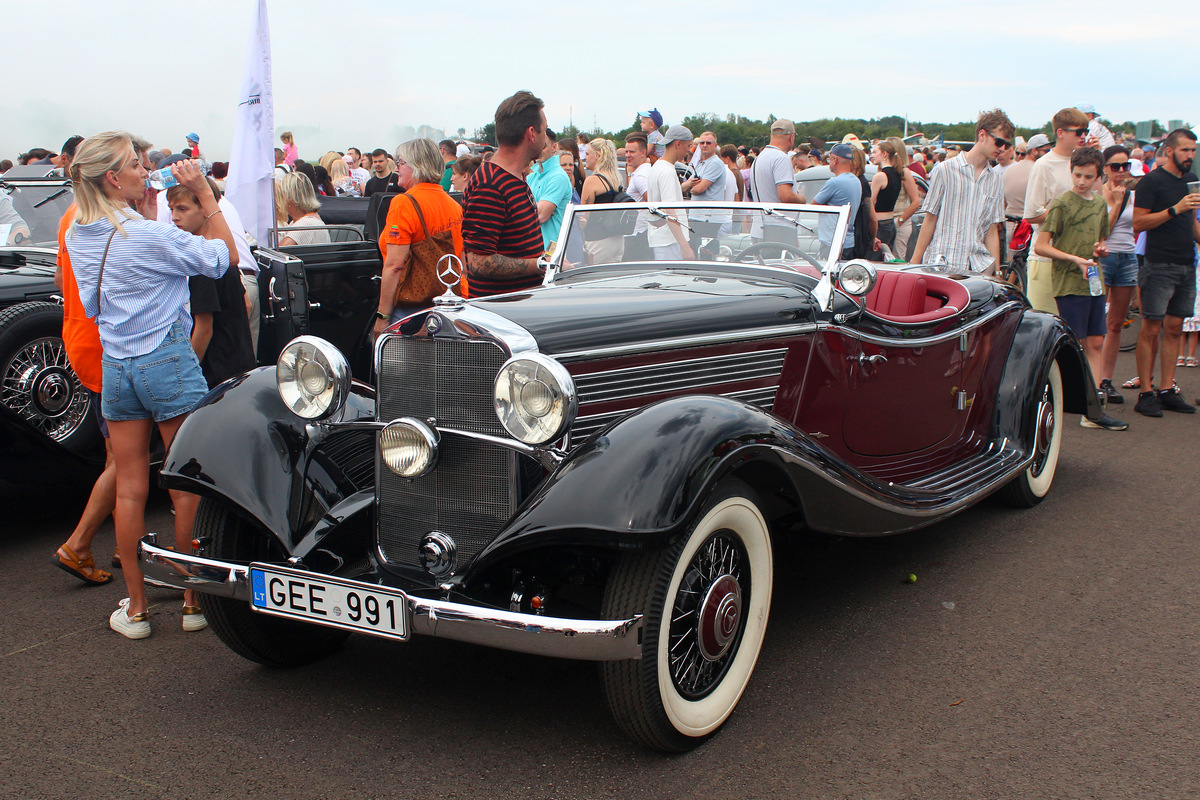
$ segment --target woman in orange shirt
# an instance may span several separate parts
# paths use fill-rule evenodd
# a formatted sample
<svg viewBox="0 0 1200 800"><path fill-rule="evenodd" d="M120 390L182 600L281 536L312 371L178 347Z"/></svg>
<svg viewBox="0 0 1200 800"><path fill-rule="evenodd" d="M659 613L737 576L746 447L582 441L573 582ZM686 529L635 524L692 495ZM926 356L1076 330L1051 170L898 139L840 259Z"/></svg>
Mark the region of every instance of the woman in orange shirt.
<svg viewBox="0 0 1200 800"><path fill-rule="evenodd" d="M405 193L392 199L379 245L384 254L380 298L374 330L376 338L393 322L429 307L432 298L443 293L444 288L437 277L435 265L427 258L413 259L413 250L429 240L439 250L435 255L451 253L463 260L462 208L440 185L444 165L436 144L427 139L416 139L401 144L396 152L398 182Z"/></svg>

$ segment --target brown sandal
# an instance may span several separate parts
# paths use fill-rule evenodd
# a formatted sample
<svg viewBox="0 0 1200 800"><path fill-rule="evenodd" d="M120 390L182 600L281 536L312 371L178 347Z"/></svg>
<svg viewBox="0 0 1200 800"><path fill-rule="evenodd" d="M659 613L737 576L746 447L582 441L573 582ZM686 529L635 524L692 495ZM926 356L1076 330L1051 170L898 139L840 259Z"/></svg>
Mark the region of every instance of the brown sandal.
<svg viewBox="0 0 1200 800"><path fill-rule="evenodd" d="M95 567L93 557L90 555L82 560L64 543L52 557L52 564L77 577L89 585L102 585L111 581L113 577L110 573Z"/></svg>

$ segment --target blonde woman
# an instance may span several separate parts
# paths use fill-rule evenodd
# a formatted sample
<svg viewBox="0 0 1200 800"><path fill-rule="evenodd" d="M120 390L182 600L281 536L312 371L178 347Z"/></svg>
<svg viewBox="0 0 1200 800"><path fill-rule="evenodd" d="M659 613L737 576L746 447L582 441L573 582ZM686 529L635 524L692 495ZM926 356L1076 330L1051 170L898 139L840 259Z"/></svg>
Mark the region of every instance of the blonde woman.
<svg viewBox="0 0 1200 800"><path fill-rule="evenodd" d="M331 241L328 231L318 229L325 226L318 213L320 206L311 180L302 173L294 172L287 175L276 183L277 206L282 205L289 221L288 225L280 229L279 246L319 244L327 244Z"/></svg>
<svg viewBox="0 0 1200 800"><path fill-rule="evenodd" d="M878 239L900 257L901 253L897 249L897 234L899 226L907 222L919 208L920 202L913 173L907 168L908 160L906 147L898 137L890 137L878 144L878 171L871 180L871 198L878 220ZM901 205L898 200L902 191L907 201Z"/></svg>
<svg viewBox="0 0 1200 800"><path fill-rule="evenodd" d="M298 151L293 139L293 134L289 131L285 131L280 134L280 139L284 146L284 163L290 167L293 165L298 156Z"/></svg>
<svg viewBox="0 0 1200 800"><path fill-rule="evenodd" d="M75 188L77 214L66 241L84 314L97 320L103 350L101 412L108 425L115 467L116 500L114 516L118 549L133 555L145 533L145 506L148 490L151 433L155 423L167 446L190 409L208 392L191 340L188 277L201 275L216 279L239 263L233 236L205 177L190 159L170 166L177 181L195 195L209 225L202 238L163 222L145 220L131 207L143 198L147 173L134 150L129 134L108 131L83 140L68 171ZM129 595L110 616L110 628L131 639L142 639L151 633L142 575L135 557L123 558L123 574ZM190 552L192 523L198 503L198 496L171 490L176 516L176 547ZM208 626L190 590L184 593L183 629L190 632Z"/></svg>
<svg viewBox="0 0 1200 800"><path fill-rule="evenodd" d="M337 196L361 196L350 174L348 166L341 157L331 162L329 169L330 178L334 185Z"/></svg>
<svg viewBox="0 0 1200 800"><path fill-rule="evenodd" d="M621 188L614 142L607 139L595 139L588 142L585 156L587 168L592 174L585 179L581 195L581 205L612 203L617 193ZM624 236L620 234L610 235L596 235L595 226L590 236L587 227L588 214L581 217L584 225L584 250L587 264L621 262L624 251ZM602 217L594 212L590 218L598 220ZM605 217L614 216L606 213Z"/></svg>

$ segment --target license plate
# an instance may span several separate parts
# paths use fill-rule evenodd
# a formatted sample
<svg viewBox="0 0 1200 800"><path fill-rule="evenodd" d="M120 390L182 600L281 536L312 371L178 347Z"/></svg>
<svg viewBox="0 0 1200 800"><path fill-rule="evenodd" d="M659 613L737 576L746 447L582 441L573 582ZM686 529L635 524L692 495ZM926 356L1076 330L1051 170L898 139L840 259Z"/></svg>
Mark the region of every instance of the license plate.
<svg viewBox="0 0 1200 800"><path fill-rule="evenodd" d="M258 612L405 641L409 635L407 596L403 592L385 587L346 580L341 578L261 564L251 564L250 573L252 592L251 607Z"/></svg>

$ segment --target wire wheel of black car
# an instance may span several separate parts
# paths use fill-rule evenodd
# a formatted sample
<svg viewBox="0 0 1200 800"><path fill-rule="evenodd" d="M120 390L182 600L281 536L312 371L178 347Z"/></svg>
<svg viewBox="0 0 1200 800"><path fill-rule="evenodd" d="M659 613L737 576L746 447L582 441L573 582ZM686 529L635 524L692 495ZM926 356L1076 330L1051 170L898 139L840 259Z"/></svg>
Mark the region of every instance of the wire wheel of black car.
<svg viewBox="0 0 1200 800"><path fill-rule="evenodd" d="M1033 462L1028 468L1000 491L999 495L1002 500L1012 506L1025 508L1038 505L1050 490L1054 477L1061 447L1063 416L1063 391L1061 374L1057 363L1052 362L1035 409L1033 437Z"/></svg>
<svg viewBox="0 0 1200 800"><path fill-rule="evenodd" d="M247 601L197 593L199 604L214 633L232 650L245 658L265 665L283 667L307 664L336 652L348 637L348 632L275 618L254 612ZM194 537L206 540L205 555L223 561L245 564L255 561L283 562L286 558L282 548L265 533L256 529L217 500L202 498L193 527Z"/></svg>
<svg viewBox="0 0 1200 800"><path fill-rule="evenodd" d="M625 554L615 568L605 593L605 618L620 618L639 613L645 615L641 659L603 663L601 669L607 703L615 720L628 736L652 748L681 752L701 744L727 720L741 698L755 666L767 626L772 588L773 555L769 530L753 490L738 481L723 482L688 533L664 551Z"/></svg>
<svg viewBox="0 0 1200 800"><path fill-rule="evenodd" d="M62 335L63 309L54 303L31 302L10 307L0 313L0 404L11 410L32 428L71 450L81 452L98 442L99 430L90 414L90 398L68 361Z"/></svg>

